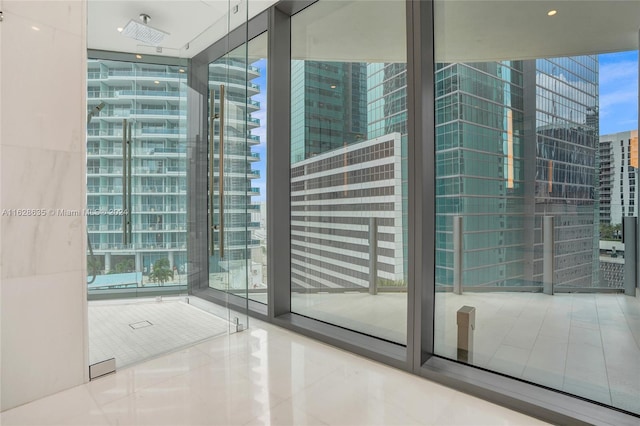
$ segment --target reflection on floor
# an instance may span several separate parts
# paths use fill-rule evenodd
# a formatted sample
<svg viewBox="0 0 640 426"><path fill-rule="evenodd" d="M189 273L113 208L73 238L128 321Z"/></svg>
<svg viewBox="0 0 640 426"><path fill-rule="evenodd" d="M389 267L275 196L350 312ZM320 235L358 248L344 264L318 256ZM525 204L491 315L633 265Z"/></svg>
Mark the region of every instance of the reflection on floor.
<svg viewBox="0 0 640 426"><path fill-rule="evenodd" d="M457 336L456 311L465 305L476 307L476 325L474 336L473 364L482 367L640 414L640 303L640 299L619 294L558 294L550 296L539 293L479 293L465 292L462 296L451 293L436 293L435 349L438 354L453 359L457 358ZM373 296L366 293L330 293L302 294L292 293L292 310L297 313L396 342L406 342L406 293L383 293Z"/></svg>
<svg viewBox="0 0 640 426"><path fill-rule="evenodd" d="M229 327L226 321L185 303L185 298L161 298L155 299L101 302L95 301L89 302L88 314L89 318L89 348L90 364L115 357L117 369L123 367L227 332Z"/></svg>
<svg viewBox="0 0 640 426"><path fill-rule="evenodd" d="M537 420L400 371L267 324L251 320L251 328L245 331L208 340L192 347L139 364L83 385L2 413L0 423L4 426L31 424L36 425L358 425L543 425Z"/></svg>
<svg viewBox="0 0 640 426"><path fill-rule="evenodd" d="M406 344L407 310L407 293L379 293L373 296L363 292L346 292L344 293L292 293L291 304L291 310L296 313L377 337L399 344Z"/></svg>

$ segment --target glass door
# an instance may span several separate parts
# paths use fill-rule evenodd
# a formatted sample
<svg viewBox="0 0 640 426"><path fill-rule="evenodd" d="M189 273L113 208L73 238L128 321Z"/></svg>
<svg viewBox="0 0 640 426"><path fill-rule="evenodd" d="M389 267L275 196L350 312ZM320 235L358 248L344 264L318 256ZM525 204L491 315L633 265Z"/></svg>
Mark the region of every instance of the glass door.
<svg viewBox="0 0 640 426"><path fill-rule="evenodd" d="M248 270L250 262L251 233L248 228L251 216L251 180L259 176L259 172L251 170L248 145L250 126L258 127L249 118L247 106L252 89L247 81L246 2L230 6L226 24L230 30L222 41L226 53L208 64L208 108L209 114L208 133L208 161L209 165L208 182L208 248L209 288L214 289L215 298L226 306L231 332L239 331L247 327L247 314ZM233 48L231 37L242 40L240 46Z"/></svg>

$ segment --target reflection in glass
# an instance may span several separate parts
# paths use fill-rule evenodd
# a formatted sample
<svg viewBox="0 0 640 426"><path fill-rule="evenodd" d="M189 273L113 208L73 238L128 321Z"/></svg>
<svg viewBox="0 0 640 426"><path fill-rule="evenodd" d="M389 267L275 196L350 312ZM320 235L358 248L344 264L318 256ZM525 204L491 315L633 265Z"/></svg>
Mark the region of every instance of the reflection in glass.
<svg viewBox="0 0 640 426"><path fill-rule="evenodd" d="M407 287L406 283L407 197L406 162L406 61L404 4L400 2L321 2L292 17L291 106L291 303L293 312L401 344L406 344ZM361 34L352 23L361 21L367 16L367 43L359 42ZM371 31L378 26L373 21L386 25L387 33ZM325 28L340 28L343 33L328 35ZM353 42L344 44L345 37Z"/></svg>
<svg viewBox="0 0 640 426"><path fill-rule="evenodd" d="M461 28L446 2L436 2L436 15L449 18L436 21L436 62L435 77L436 263L435 350L437 354L640 414L640 368L630 361L640 356L638 315L640 311L639 299L623 295L623 262L617 254L625 245L608 241L619 239L622 215L634 215L635 181L638 169L632 165L633 133L605 138L600 136L600 128L607 125L607 103L612 93L603 93L599 83L612 77L602 73L599 51L558 42L545 57L545 46L519 41L517 50L507 42L499 46L489 43L472 53L461 48L464 38L451 38L450 27ZM469 352L460 351L460 317L475 307L475 327ZM611 191L623 192L627 188L623 209L611 202ZM568 41L574 34L570 31L564 33ZM513 44L525 34L515 34ZM488 39L495 36L485 28ZM523 51L521 46L530 46L531 51ZM491 10L491 2L481 6Z"/></svg>
<svg viewBox="0 0 640 426"><path fill-rule="evenodd" d="M252 180L250 189L251 195L251 204L258 207L249 211L250 221L249 230L251 234L251 240L256 242L250 249L248 295L249 299L263 303L267 303L267 221L266 199L267 161L267 116L267 51L268 37L266 32L248 42L248 63L250 68L258 73L258 77L250 81L261 89L259 93L249 98L248 107L251 111L251 118L258 120L259 126L251 129L249 138L258 142L253 148L248 159L252 164L252 169L258 171L258 176Z"/></svg>

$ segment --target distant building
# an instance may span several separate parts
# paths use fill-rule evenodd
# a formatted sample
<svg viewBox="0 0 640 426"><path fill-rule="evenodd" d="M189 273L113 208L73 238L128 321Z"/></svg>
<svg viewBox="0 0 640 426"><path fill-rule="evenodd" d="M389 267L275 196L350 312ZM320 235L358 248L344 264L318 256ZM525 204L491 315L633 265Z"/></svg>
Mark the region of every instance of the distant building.
<svg viewBox="0 0 640 426"><path fill-rule="evenodd" d="M435 81L436 155L436 243L439 255L436 259L436 284L443 286L452 286L454 275L453 255L455 249L462 250L462 285L490 287L539 285L542 280L542 221L545 216L555 217L555 282L572 287L590 287L598 284L598 224L593 210L598 201L597 170L597 121L594 117L594 108L598 103L598 59L594 56L577 57L495 62L437 64ZM452 219L457 216L463 216L463 247L454 248Z"/></svg>
<svg viewBox="0 0 640 426"><path fill-rule="evenodd" d="M402 189L401 160L401 137L399 132L351 145L324 153L294 164L291 170L291 281L293 290L326 289L367 289L370 274L369 261L369 232L370 218L377 218L378 228L377 242L378 246L377 277L384 285L404 286L403 236L402 211L396 207L401 199Z"/></svg>
<svg viewBox="0 0 640 426"><path fill-rule="evenodd" d="M600 222L613 225L621 224L624 216L638 216L639 199L637 187L638 175L638 130L633 130L613 134L601 135L599 148L600 158Z"/></svg>
<svg viewBox="0 0 640 426"><path fill-rule="evenodd" d="M87 128L87 209L99 212L122 208L122 128L124 118L132 127L132 236L131 243L123 244L122 216L115 214L95 214L87 217L88 231L93 250L104 272L118 269L118 264L125 265L127 270L149 272L155 261L162 258L169 259L170 267L181 273L186 271L187 259L187 184L186 163L187 139L184 124L186 117L186 69L178 66L104 60L88 60L88 109L105 102L102 110L93 117ZM225 213L228 217L226 231L227 239L226 258L232 261L247 259L249 250L260 246L251 236L252 231L258 229L259 223L250 220L252 213L258 213L260 207L251 203L252 197L261 195L259 190L250 183L260 175L251 165L260 160L259 155L250 150L261 142L251 131L259 126L259 120L250 115L261 108L259 103L250 99L261 90L255 83L249 83L245 89L237 85L228 85L228 115L231 123L244 123L241 128L229 126L226 137L227 148L225 161L233 170L226 175L228 200ZM217 88L220 82L229 75L251 80L259 76L259 68L230 60L224 64L220 61L210 67L210 88ZM217 221L218 209L215 203L214 217Z"/></svg>
<svg viewBox="0 0 640 426"><path fill-rule="evenodd" d="M292 110L291 160L292 164L339 147L367 139L367 96L366 63L324 62L298 60L292 62Z"/></svg>

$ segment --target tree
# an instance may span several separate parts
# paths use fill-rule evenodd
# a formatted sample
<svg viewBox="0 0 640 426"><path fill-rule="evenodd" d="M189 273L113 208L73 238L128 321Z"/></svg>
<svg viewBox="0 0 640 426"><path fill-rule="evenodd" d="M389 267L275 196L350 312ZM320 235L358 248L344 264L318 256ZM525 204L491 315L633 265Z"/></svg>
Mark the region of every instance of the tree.
<svg viewBox="0 0 640 426"><path fill-rule="evenodd" d="M87 257L87 270L89 275L91 276L100 274L103 268L102 265L101 260L94 256L90 255L88 256Z"/></svg>
<svg viewBox="0 0 640 426"><path fill-rule="evenodd" d="M111 270L110 270L109 274L119 274L123 273L132 272L134 271L135 265L134 261L131 259L127 259L120 262L116 263L115 268Z"/></svg>
<svg viewBox="0 0 640 426"><path fill-rule="evenodd" d="M173 279L174 275L173 271L171 270L169 261L167 258L163 258L156 261L153 266L153 269L149 275L150 282L157 282L163 284L169 280L170 278Z"/></svg>
<svg viewBox="0 0 640 426"><path fill-rule="evenodd" d="M622 225L618 224L613 225L611 224L600 224L600 240L617 240L621 239L621 235Z"/></svg>

